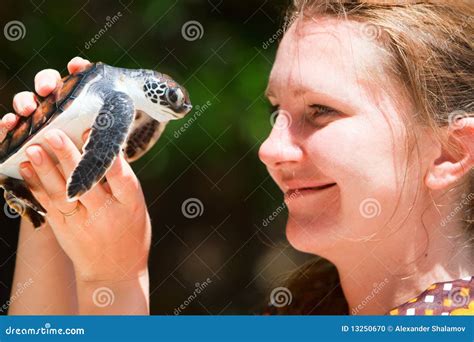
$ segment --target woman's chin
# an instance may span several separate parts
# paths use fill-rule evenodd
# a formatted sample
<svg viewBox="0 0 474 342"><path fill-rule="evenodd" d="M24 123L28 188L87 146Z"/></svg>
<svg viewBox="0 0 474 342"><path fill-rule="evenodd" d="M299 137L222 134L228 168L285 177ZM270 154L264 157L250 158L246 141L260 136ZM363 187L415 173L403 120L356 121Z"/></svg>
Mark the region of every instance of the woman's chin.
<svg viewBox="0 0 474 342"><path fill-rule="evenodd" d="M334 223L334 218L326 217L320 217L316 219L314 216L308 217L295 216L290 214L286 226L286 235L289 242L294 248L302 252L303 252L321 255L323 251L334 245L335 240L334 237L337 236L338 225Z"/></svg>

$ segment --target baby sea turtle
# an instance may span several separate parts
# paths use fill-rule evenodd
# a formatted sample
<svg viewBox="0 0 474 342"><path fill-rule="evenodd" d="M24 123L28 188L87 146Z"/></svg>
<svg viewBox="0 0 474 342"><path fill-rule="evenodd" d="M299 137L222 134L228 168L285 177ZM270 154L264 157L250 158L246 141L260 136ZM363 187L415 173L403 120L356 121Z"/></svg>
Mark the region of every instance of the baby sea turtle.
<svg viewBox="0 0 474 342"><path fill-rule="evenodd" d="M19 164L28 160L24 150L32 144L40 144L46 151L50 152L47 144L42 144L45 133L51 129L56 128L63 130L79 148L83 148L80 162L67 180L67 196L69 201L74 201L87 192L102 179L121 150L129 162L136 160L151 148L161 135L168 121L183 118L192 108L187 91L167 75L152 70L116 68L102 63L93 63L82 71L63 78L60 86L49 96L41 100L35 112L30 117L21 117L15 127L0 144L0 185L4 190L4 197L10 207L32 221L35 227L41 226L45 221L46 211L34 197L19 173ZM90 128L89 139L84 143L81 136Z"/></svg>

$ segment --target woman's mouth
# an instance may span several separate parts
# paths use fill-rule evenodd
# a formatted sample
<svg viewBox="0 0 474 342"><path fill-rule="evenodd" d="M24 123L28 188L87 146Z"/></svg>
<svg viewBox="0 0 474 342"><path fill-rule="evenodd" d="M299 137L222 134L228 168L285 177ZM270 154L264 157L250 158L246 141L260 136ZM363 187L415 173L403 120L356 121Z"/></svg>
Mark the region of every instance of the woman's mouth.
<svg viewBox="0 0 474 342"><path fill-rule="evenodd" d="M320 185L322 186L296 188L288 190L285 194L285 198L288 199L292 199L296 197L301 196L319 193L324 191L325 190L333 187L338 184L334 183L329 183L331 184Z"/></svg>

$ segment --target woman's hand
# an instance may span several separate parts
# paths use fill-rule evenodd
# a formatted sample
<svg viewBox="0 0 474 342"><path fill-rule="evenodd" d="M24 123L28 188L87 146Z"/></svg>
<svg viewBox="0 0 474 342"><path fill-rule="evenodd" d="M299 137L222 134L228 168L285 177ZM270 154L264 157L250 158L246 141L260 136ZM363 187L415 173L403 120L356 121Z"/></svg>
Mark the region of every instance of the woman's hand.
<svg viewBox="0 0 474 342"><path fill-rule="evenodd" d="M95 281L117 280L134 278L146 272L151 233L151 226L142 190L132 169L121 154L113 164L106 176L107 184L98 184L78 201L71 203L67 201L66 188L66 180L79 162L81 154L72 141L61 130L52 130L46 134L46 140L55 156L60 162L56 165L46 151L37 145L29 147L26 151L29 161L21 165L20 172L35 196L47 211L47 218L61 246L73 262L78 280Z"/></svg>
<svg viewBox="0 0 474 342"><path fill-rule="evenodd" d="M77 202L69 203L66 199L66 180L80 160L80 152L73 143L62 131L56 130L47 133L46 140L59 162L56 166L52 158L39 146L31 146L26 150L30 162L22 163L20 172L36 197L47 211L47 219L60 245L72 261L74 266L80 313L94 314L99 313L115 314L120 313L148 313L148 270L147 265L151 236L151 226L143 194L139 183L131 168L121 153L106 175L107 183L97 185ZM99 299L105 296L111 305L102 306Z"/></svg>
<svg viewBox="0 0 474 342"><path fill-rule="evenodd" d="M140 184L129 165L121 154L113 164L106 176L107 184L98 184L78 201L71 203L66 200L66 181L80 160L81 154L71 140L60 130L52 130L46 134L46 142L60 164L56 166L52 158L39 145L31 146L26 151L29 161L20 165L20 172L35 196L47 211L47 218L61 246L73 262L78 280L112 280L134 278L146 271L151 232L151 227L147 210ZM40 96L46 96L55 89L60 79L59 72L52 70L44 70L35 77L35 87ZM17 95L14 101L14 108L21 115L29 115L36 107L35 94L23 92ZM68 68L71 72L79 71L90 63L85 60L76 58L69 63ZM14 123L14 119L7 118L6 125Z"/></svg>
<svg viewBox="0 0 474 342"><path fill-rule="evenodd" d="M59 244L48 222L39 230L35 230L31 222L24 218L21 222L17 249L13 284L31 284L19 297L18 289L12 286L12 301L8 309L8 315L27 315L31 314L48 315L69 315L78 313L77 293L75 277L73 264ZM54 87L54 82L49 82L47 74L57 75L56 71L50 70L39 72L35 79L36 89L39 94L47 95ZM6 133L17 124L18 118L15 114L10 113L0 120L0 141L4 139ZM22 102L24 97L31 98L36 96L32 93L24 92L15 96L14 105L21 115L30 115L33 108L25 108ZM86 62L80 58L75 58L68 65L70 71L74 72Z"/></svg>
<svg viewBox="0 0 474 342"><path fill-rule="evenodd" d="M106 183L98 184L89 192L73 203L67 202L66 189L66 181L80 160L81 153L69 138L61 130L52 130L46 134L45 139L55 157L60 162L57 166L49 154L39 145L30 146L26 151L29 161L20 165L20 172L35 196L47 211L47 219L61 247L72 261L76 277L79 306L86 309L80 311L90 313L103 307L94 302L94 290L105 287L120 297L113 308L106 313L119 313L118 308L124 308L131 299L140 306L136 311L143 313L148 310L148 270L147 265L151 236L151 225L140 183L122 154L116 160L106 175ZM35 89L39 95L46 96L55 89L60 79L59 72L52 70L44 70L35 77ZM20 115L30 115L37 106L35 94L25 92L15 95L14 110ZM3 135L17 123L17 116L9 113L2 121L0 131ZM69 72L75 72L86 66L90 62L77 58L68 63Z"/></svg>
<svg viewBox="0 0 474 342"><path fill-rule="evenodd" d="M0 121L0 142L4 140L9 131L14 128L20 116L28 116L33 113L37 106L37 101L36 94L32 92L24 91L15 95L13 101L13 107L16 113L9 113L4 115ZM56 88L60 75L58 71L51 69L46 69L39 72L35 77L35 90L37 94L44 97L48 95ZM68 72L73 73L81 70L90 63L90 62L80 57L75 57L67 64Z"/></svg>

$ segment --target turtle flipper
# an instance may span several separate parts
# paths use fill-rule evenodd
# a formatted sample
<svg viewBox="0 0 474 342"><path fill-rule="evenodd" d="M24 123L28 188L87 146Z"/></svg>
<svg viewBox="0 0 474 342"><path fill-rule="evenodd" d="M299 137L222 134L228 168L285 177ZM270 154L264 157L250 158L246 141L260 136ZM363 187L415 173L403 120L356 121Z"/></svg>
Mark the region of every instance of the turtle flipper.
<svg viewBox="0 0 474 342"><path fill-rule="evenodd" d="M162 134L168 122L159 122L143 112L137 111L132 130L127 140L125 148L124 148L126 160L132 162L138 159L146 153L156 142Z"/></svg>
<svg viewBox="0 0 474 342"><path fill-rule="evenodd" d="M112 92L104 95L104 103L96 118L87 141L84 146L82 157L79 163L72 173L67 182L67 193L69 201L74 201L88 191L101 180L108 170L119 153L125 141L133 121L134 113L134 108L132 99L124 93L120 92Z"/></svg>
<svg viewBox="0 0 474 342"><path fill-rule="evenodd" d="M23 180L7 177L0 177L0 187L4 189L4 197L9 207L23 217L27 217L33 224L35 228L39 228L45 221L46 210L42 206L36 199Z"/></svg>

